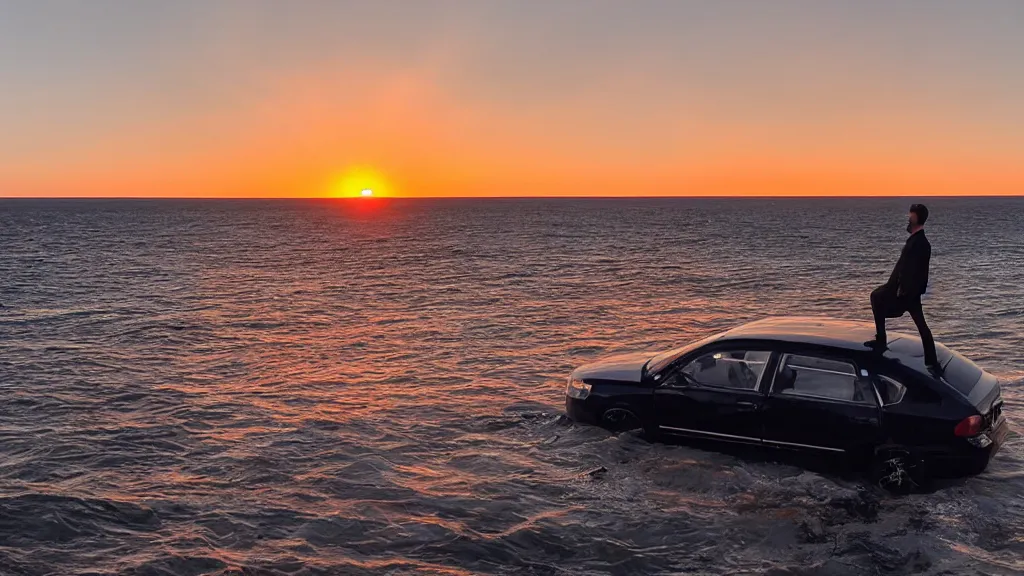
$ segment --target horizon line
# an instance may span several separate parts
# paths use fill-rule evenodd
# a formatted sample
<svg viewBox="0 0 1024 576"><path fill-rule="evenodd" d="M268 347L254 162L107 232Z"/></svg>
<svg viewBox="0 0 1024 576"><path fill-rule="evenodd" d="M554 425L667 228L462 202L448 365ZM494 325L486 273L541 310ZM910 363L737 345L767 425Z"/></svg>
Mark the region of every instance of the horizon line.
<svg viewBox="0 0 1024 576"><path fill-rule="evenodd" d="M483 195L407 196L344 197L316 196L0 196L0 201L5 200L308 200L372 202L384 200L415 200L476 199L480 200L525 199L609 199L613 200L630 199L894 199L919 198L1024 198L1024 192L1017 194L943 194L921 195L831 195L827 194L817 195L668 195Z"/></svg>

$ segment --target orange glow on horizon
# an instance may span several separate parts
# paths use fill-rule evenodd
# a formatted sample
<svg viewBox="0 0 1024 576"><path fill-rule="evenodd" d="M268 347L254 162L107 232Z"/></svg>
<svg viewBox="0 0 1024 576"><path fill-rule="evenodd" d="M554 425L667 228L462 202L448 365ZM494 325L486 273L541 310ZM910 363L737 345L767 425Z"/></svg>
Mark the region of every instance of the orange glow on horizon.
<svg viewBox="0 0 1024 576"><path fill-rule="evenodd" d="M233 109L179 121L154 119L150 125L124 126L65 154L59 150L0 165L0 196L97 197L169 197L364 198L363 190L372 190L371 198L420 197L608 197L975 196L1024 195L1024 168L1011 141L985 149L960 146L952 134L972 135L972 128L951 118L942 126L881 115L871 121L841 116L824 125L809 120L778 129L720 114L651 114L640 108L628 114L608 116L600 90L569 101L553 99L531 107L477 101L446 91L442 74L430 66L385 72L371 66L331 75L329 69L314 68L271 80L253 101Z"/></svg>

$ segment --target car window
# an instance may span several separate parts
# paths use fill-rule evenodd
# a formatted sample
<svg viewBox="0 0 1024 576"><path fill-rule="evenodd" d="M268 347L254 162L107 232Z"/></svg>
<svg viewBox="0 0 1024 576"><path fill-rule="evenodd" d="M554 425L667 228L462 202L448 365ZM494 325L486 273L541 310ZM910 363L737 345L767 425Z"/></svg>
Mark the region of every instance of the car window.
<svg viewBox="0 0 1024 576"><path fill-rule="evenodd" d="M873 392L858 378L856 370L852 363L816 357L799 355L785 355L781 363L772 388L772 393L776 395L810 397L861 403L874 403Z"/></svg>
<svg viewBox="0 0 1024 576"><path fill-rule="evenodd" d="M681 372L693 383L704 386L745 390L756 390L760 379L771 353L766 351L719 351L700 356L685 366Z"/></svg>
<svg viewBox="0 0 1024 576"><path fill-rule="evenodd" d="M899 403L903 398L906 392L906 387L893 379L885 376L879 376L877 389L883 405L890 405Z"/></svg>

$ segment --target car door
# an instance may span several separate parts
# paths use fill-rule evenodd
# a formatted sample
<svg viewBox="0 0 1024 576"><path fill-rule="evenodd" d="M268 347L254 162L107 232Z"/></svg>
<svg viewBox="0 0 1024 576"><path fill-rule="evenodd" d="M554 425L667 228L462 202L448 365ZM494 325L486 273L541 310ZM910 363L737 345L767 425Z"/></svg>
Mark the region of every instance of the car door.
<svg viewBox="0 0 1024 576"><path fill-rule="evenodd" d="M762 414L764 427L763 440L766 445L784 448L808 449L834 453L850 452L876 443L881 433L881 415L875 390L865 371L861 372L853 360L832 355L786 353L781 356L774 371Z"/></svg>
<svg viewBox="0 0 1024 576"><path fill-rule="evenodd" d="M694 357L668 376L654 391L655 411L659 431L663 433L736 442L759 443L761 436L760 410L764 401L761 383L772 355L770 351L729 348L697 352Z"/></svg>

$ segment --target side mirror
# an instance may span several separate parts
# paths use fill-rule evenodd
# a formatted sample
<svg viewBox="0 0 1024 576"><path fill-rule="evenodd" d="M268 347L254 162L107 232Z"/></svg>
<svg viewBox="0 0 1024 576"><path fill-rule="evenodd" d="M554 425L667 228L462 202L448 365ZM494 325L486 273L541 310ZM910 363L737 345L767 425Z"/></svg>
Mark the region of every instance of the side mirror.
<svg viewBox="0 0 1024 576"><path fill-rule="evenodd" d="M695 383L691 377L680 370L674 370L664 377L664 373L654 375L653 380L657 386L678 387L693 386Z"/></svg>
<svg viewBox="0 0 1024 576"><path fill-rule="evenodd" d="M676 373L675 378L675 386L686 387L697 386L698 383L691 375L680 370Z"/></svg>

